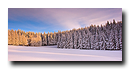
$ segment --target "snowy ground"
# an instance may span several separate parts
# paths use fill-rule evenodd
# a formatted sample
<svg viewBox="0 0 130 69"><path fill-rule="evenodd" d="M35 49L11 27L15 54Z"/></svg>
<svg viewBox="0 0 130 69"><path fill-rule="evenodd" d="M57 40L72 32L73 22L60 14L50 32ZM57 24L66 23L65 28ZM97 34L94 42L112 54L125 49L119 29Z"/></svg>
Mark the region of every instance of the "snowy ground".
<svg viewBox="0 0 130 69"><path fill-rule="evenodd" d="M71 49L64 49L56 48L56 46L47 46L35 47L19 46L8 46L8 60L11 61L122 61L122 51L110 51L106 50L108 51L104 50L87 50Z"/></svg>

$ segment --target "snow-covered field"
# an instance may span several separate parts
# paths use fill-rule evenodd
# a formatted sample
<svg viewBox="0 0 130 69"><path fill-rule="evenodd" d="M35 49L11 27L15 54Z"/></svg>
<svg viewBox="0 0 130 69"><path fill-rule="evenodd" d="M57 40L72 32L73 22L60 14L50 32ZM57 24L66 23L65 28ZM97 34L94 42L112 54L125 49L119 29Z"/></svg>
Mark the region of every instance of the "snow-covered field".
<svg viewBox="0 0 130 69"><path fill-rule="evenodd" d="M19 46L8 46L8 60L11 61L122 61L122 51L117 51L101 50L87 50L71 49L65 49L57 48L57 46L45 46L35 47Z"/></svg>

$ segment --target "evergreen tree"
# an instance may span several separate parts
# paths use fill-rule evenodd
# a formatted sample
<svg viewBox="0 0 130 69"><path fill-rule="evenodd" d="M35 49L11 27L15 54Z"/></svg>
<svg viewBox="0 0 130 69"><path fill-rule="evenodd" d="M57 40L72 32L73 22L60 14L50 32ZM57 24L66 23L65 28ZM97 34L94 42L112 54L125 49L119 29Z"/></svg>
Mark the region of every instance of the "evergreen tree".
<svg viewBox="0 0 130 69"><path fill-rule="evenodd" d="M19 39L16 29L15 32L15 45L19 45Z"/></svg>
<svg viewBox="0 0 130 69"><path fill-rule="evenodd" d="M89 31L89 27L87 30L87 37L86 35L87 41L87 49L91 49L91 32Z"/></svg>
<svg viewBox="0 0 130 69"><path fill-rule="evenodd" d="M36 38L31 38L30 46L31 45L32 46L36 46Z"/></svg>
<svg viewBox="0 0 130 69"><path fill-rule="evenodd" d="M78 47L76 47L81 49L82 47L82 36L80 30L78 32L78 37L79 35L78 40Z"/></svg>
<svg viewBox="0 0 130 69"><path fill-rule="evenodd" d="M43 45L47 45L47 35L44 31L43 38Z"/></svg>
<svg viewBox="0 0 130 69"><path fill-rule="evenodd" d="M42 45L42 41L40 33L36 34L38 33L36 32L35 36L31 38L31 43L30 41L31 46L41 46Z"/></svg>
<svg viewBox="0 0 130 69"><path fill-rule="evenodd" d="M23 42L22 37L20 31L19 33L19 45L23 45L23 43L22 40Z"/></svg>
<svg viewBox="0 0 130 69"><path fill-rule="evenodd" d="M40 32L37 36L37 40L38 46L41 46L42 44L42 40L41 39Z"/></svg>
<svg viewBox="0 0 130 69"><path fill-rule="evenodd" d="M58 39L57 44L57 48L60 48L60 39L61 39L60 35L60 31L58 29Z"/></svg>
<svg viewBox="0 0 130 69"><path fill-rule="evenodd" d="M115 41L114 44L115 42L115 49L119 50L120 49L119 42L119 33L118 29L119 31L118 26L119 28L118 24L116 24L115 29L115 39L114 37Z"/></svg>
<svg viewBox="0 0 130 69"><path fill-rule="evenodd" d="M77 31L75 31L74 34L74 48L77 49L77 44L78 46L77 42L78 44L78 38Z"/></svg>
<svg viewBox="0 0 130 69"><path fill-rule="evenodd" d="M111 32L109 39L109 47L106 48L112 50L113 50L115 45L114 44L114 33L112 29Z"/></svg>
<svg viewBox="0 0 130 69"><path fill-rule="evenodd" d="M87 44L86 38L87 40L85 31L82 31L82 36L83 34L82 39L82 49L86 49L87 47L86 48Z"/></svg>
<svg viewBox="0 0 130 69"><path fill-rule="evenodd" d="M122 22L120 22L119 25L120 25L119 36L119 44L121 51L122 49Z"/></svg>
<svg viewBox="0 0 130 69"><path fill-rule="evenodd" d="M54 44L58 43L57 42L56 33L55 30L53 36L54 40Z"/></svg>
<svg viewBox="0 0 130 69"><path fill-rule="evenodd" d="M12 42L11 36L12 38L11 33L11 32L12 31L8 30L8 44L11 45L12 44L11 40Z"/></svg>
<svg viewBox="0 0 130 69"><path fill-rule="evenodd" d="M25 46L23 45L28 45L28 43L27 39L23 34L22 36L22 45Z"/></svg>
<svg viewBox="0 0 130 69"><path fill-rule="evenodd" d="M13 29L11 31L11 44L14 45L15 45L15 33Z"/></svg>
<svg viewBox="0 0 130 69"><path fill-rule="evenodd" d="M100 48L99 39L100 41L99 35L99 31L97 27L96 31L95 40L94 39L95 45L95 47L98 51Z"/></svg>

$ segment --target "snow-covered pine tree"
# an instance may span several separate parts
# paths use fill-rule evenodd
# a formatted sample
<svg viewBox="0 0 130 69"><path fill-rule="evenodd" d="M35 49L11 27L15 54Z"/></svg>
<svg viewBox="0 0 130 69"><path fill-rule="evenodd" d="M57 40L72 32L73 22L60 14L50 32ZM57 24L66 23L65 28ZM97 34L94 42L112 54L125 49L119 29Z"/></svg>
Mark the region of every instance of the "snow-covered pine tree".
<svg viewBox="0 0 130 69"><path fill-rule="evenodd" d="M80 49L82 48L82 36L80 30L78 32L78 37L79 35L78 40L78 44L77 48Z"/></svg>
<svg viewBox="0 0 130 69"><path fill-rule="evenodd" d="M50 45L53 45L54 43L53 33L51 31L50 36Z"/></svg>
<svg viewBox="0 0 130 69"><path fill-rule="evenodd" d="M15 33L13 29L11 29L11 44L14 45L15 45Z"/></svg>
<svg viewBox="0 0 130 69"><path fill-rule="evenodd" d="M86 49L87 41L86 42L87 37L86 39L86 34L84 30L82 32L82 49Z"/></svg>
<svg viewBox="0 0 130 69"><path fill-rule="evenodd" d="M11 45L12 44L11 40L12 42L11 36L12 38L11 33L11 32L12 31L8 30L8 45Z"/></svg>
<svg viewBox="0 0 130 69"><path fill-rule="evenodd" d="M72 31L70 29L69 36L69 50L70 48L73 49L73 42Z"/></svg>
<svg viewBox="0 0 130 69"><path fill-rule="evenodd" d="M61 36L61 31L58 31L58 37L57 48L60 48Z"/></svg>
<svg viewBox="0 0 130 69"><path fill-rule="evenodd" d="M114 43L114 33L112 29L111 28L111 33L109 39L109 47L106 47L108 48L106 49L113 50L115 46Z"/></svg>
<svg viewBox="0 0 130 69"><path fill-rule="evenodd" d="M35 46L35 38L31 38L30 46Z"/></svg>
<svg viewBox="0 0 130 69"><path fill-rule="evenodd" d="M47 45L47 35L44 31L43 38L43 43L42 41L43 45Z"/></svg>
<svg viewBox="0 0 130 69"><path fill-rule="evenodd" d="M104 32L106 36L106 40L105 38L106 44L106 48L110 46L109 41L108 42L110 35L112 26L111 28L111 26L108 20L106 24L104 27Z"/></svg>
<svg viewBox="0 0 130 69"><path fill-rule="evenodd" d="M54 37L53 35L55 34L51 32L51 45L54 45L55 44Z"/></svg>
<svg viewBox="0 0 130 69"><path fill-rule="evenodd" d="M47 40L48 44L49 45L50 45L50 41L51 39L49 31L47 35L48 35L48 42Z"/></svg>
<svg viewBox="0 0 130 69"><path fill-rule="evenodd" d="M119 30L118 32L119 28L119 24L116 24L115 29L114 27L115 31L115 49L118 50L120 49L119 42Z"/></svg>
<svg viewBox="0 0 130 69"><path fill-rule="evenodd" d="M101 23L101 26L99 30L102 31L103 31L103 27Z"/></svg>
<svg viewBox="0 0 130 69"><path fill-rule="evenodd" d="M56 32L56 45L58 41L58 32Z"/></svg>
<svg viewBox="0 0 130 69"><path fill-rule="evenodd" d="M103 34L103 44L102 49L105 50L106 50L106 36L103 32L102 36Z"/></svg>
<svg viewBox="0 0 130 69"><path fill-rule="evenodd" d="M118 34L116 24L116 22L113 18L113 22L112 27L114 35L113 39L114 45L113 44L114 48L114 51L116 49L116 45L119 45L117 44L118 42L118 36L117 38Z"/></svg>
<svg viewBox="0 0 130 69"><path fill-rule="evenodd" d="M109 47L109 40L108 42L109 37L108 34L108 30L106 26L107 25L103 26L103 30L104 40L104 51L107 47L108 45Z"/></svg>
<svg viewBox="0 0 130 69"><path fill-rule="evenodd" d="M19 45L19 39L16 29L15 32L15 45Z"/></svg>
<svg viewBox="0 0 130 69"><path fill-rule="evenodd" d="M94 35L91 35L91 49L94 49L94 45L95 47L94 42Z"/></svg>
<svg viewBox="0 0 130 69"><path fill-rule="evenodd" d="M55 30L53 34L54 42L54 46L57 42L57 38Z"/></svg>
<svg viewBox="0 0 130 69"><path fill-rule="evenodd" d="M78 46L77 41L78 43L78 38L77 31L74 31L74 49L77 49L77 44Z"/></svg>
<svg viewBox="0 0 130 69"><path fill-rule="evenodd" d="M110 25L108 20L106 24L106 29L109 29Z"/></svg>
<svg viewBox="0 0 130 69"><path fill-rule="evenodd" d="M22 34L22 44L23 46L28 45L28 42L26 37Z"/></svg>
<svg viewBox="0 0 130 69"><path fill-rule="evenodd" d="M69 31L66 31L65 35L66 39L66 41L65 44L66 42L65 48L68 48L69 46Z"/></svg>
<svg viewBox="0 0 130 69"><path fill-rule="evenodd" d="M97 26L96 31L95 42L95 46L96 50L100 50L100 46L99 39L99 31Z"/></svg>
<svg viewBox="0 0 130 69"><path fill-rule="evenodd" d="M23 41L22 43L22 36L20 31L18 35L19 35L19 45L22 45Z"/></svg>
<svg viewBox="0 0 130 69"><path fill-rule="evenodd" d="M103 31L100 31L99 34L99 38L100 38L99 42L100 44L99 43L100 49L101 50L105 50L106 48L106 36Z"/></svg>
<svg viewBox="0 0 130 69"><path fill-rule="evenodd" d="M95 25L93 25L95 26L91 25L91 34L92 32L91 39L91 49L97 49L95 47L96 45L95 41L96 35L96 30Z"/></svg>
<svg viewBox="0 0 130 69"><path fill-rule="evenodd" d="M122 22L119 22L120 27L119 34L119 44L121 51L122 49Z"/></svg>
<svg viewBox="0 0 130 69"><path fill-rule="evenodd" d="M90 28L86 29L87 34L86 35L86 40L87 44L86 47L87 49L91 49L91 31L90 33L89 29Z"/></svg>
<svg viewBox="0 0 130 69"><path fill-rule="evenodd" d="M62 33L62 35L61 40L62 44L61 48L65 48L66 42L65 33Z"/></svg>
<svg viewBox="0 0 130 69"><path fill-rule="evenodd" d="M42 42L41 33L39 32L37 36L38 42L38 46L42 46Z"/></svg>
<svg viewBox="0 0 130 69"><path fill-rule="evenodd" d="M48 33L48 45L51 45L51 33Z"/></svg>
<svg viewBox="0 0 130 69"><path fill-rule="evenodd" d="M30 41L31 45L32 46L41 46L42 45L42 41L40 33L37 34L37 32L34 36L34 37L31 38L31 43ZM26 41L24 44L25 46ZM22 37L25 38L27 37ZM24 39L24 41L25 41L25 40Z"/></svg>

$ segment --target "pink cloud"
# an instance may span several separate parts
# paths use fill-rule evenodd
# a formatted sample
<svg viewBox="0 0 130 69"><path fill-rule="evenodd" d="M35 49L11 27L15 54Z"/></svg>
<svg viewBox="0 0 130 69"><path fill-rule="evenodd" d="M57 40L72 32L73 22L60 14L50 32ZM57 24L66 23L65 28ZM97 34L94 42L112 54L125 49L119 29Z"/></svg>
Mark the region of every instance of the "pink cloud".
<svg viewBox="0 0 130 69"><path fill-rule="evenodd" d="M13 11L8 15L10 15L9 19L15 19L15 17L23 16L28 18L29 19L35 19L35 20L44 22L45 21L51 24L52 25L54 25L55 23L55 25L63 27L67 29L77 28L82 27L82 24L87 26L91 24L97 24L95 25L103 24L108 20L110 20L110 22L113 18L118 20L122 20L122 10L121 8L113 9L103 9L99 8L101 9L95 8L97 9L85 8L80 9L76 8L72 9L72 8L65 9L55 8L51 9L53 8L31 8L33 9L29 8L31 9L25 8L27 9L18 9L15 11L11 9L9 9ZM13 15L14 14L16 15Z"/></svg>

